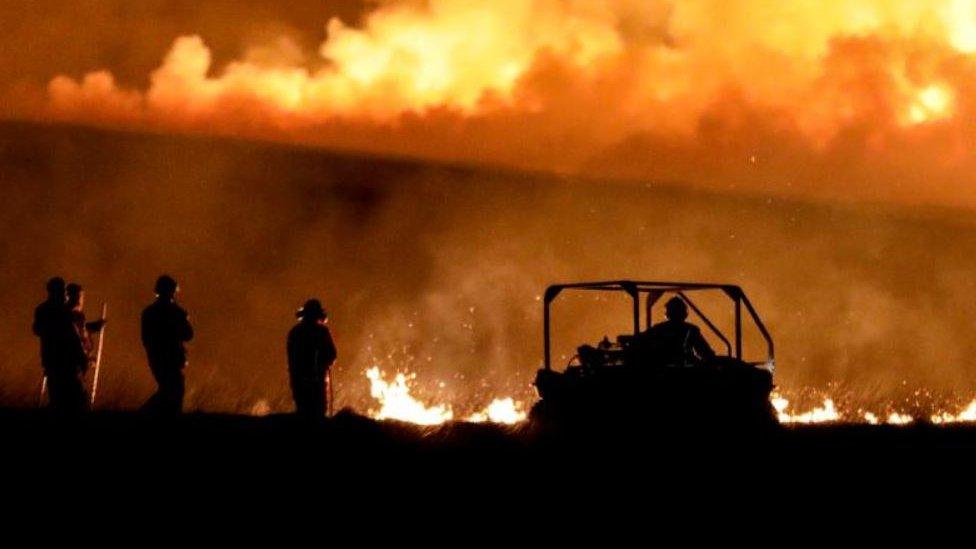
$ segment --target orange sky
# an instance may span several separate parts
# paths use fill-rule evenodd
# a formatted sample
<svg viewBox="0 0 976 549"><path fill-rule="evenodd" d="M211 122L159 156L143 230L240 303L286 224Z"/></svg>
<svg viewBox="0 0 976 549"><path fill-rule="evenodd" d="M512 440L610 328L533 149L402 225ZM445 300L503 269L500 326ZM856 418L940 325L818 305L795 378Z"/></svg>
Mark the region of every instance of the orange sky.
<svg viewBox="0 0 976 549"><path fill-rule="evenodd" d="M141 83L116 76L112 63L48 78L43 88L15 88L7 115L118 126L238 135L442 159L504 164L540 169L827 198L976 207L974 183L972 88L976 85L976 0L853 0L838 2L753 0L729 2L715 0L598 2L589 0L384 1L358 12L347 5L322 13L319 36L311 41L282 16L299 8L282 9L280 26L239 23L234 10L219 31L199 17L175 28L170 47ZM210 44L212 34L224 45L237 32L237 55L216 55ZM120 22L113 30L134 49L141 49L140 36ZM48 66L57 74L58 57L46 56ZM108 16L99 25L114 27Z"/></svg>

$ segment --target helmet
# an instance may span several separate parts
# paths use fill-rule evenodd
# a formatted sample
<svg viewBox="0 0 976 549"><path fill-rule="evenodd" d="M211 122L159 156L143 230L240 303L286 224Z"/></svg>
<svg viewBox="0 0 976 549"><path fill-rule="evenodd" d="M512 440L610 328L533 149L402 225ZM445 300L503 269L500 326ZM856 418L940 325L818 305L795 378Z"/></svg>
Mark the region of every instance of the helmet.
<svg viewBox="0 0 976 549"><path fill-rule="evenodd" d="M321 303L318 299L313 298L306 301L304 305L296 312L296 317L306 320L325 320L328 316Z"/></svg>

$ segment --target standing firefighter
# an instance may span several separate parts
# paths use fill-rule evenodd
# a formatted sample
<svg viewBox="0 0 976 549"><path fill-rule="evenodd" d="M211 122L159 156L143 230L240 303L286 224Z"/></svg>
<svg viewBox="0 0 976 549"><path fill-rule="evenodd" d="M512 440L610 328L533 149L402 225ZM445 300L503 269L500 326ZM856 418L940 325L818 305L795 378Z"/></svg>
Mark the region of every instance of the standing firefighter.
<svg viewBox="0 0 976 549"><path fill-rule="evenodd" d="M309 299L295 315L300 319L288 334L287 348L289 371L292 391L298 415L308 418L322 418L326 410L325 376L337 357L337 351L327 325L327 315L318 299Z"/></svg>
<svg viewBox="0 0 976 549"><path fill-rule="evenodd" d="M141 321L141 334L150 369L158 385L157 391L143 406L144 411L166 415L179 414L182 410L185 387L183 371L187 361L185 343L193 339L193 330L186 311L176 303L175 298L178 288L177 282L171 276L163 275L157 280L155 288L156 300L143 311Z"/></svg>
<svg viewBox="0 0 976 549"><path fill-rule="evenodd" d="M56 412L64 414L74 414L86 411L88 407L88 398L82 382L83 372L88 362L79 334L75 329L70 311L66 303L66 292L65 283L62 278L52 278L47 284L48 298L35 309L33 325L33 331L40 339L40 347L41 361L45 376L50 408Z"/></svg>

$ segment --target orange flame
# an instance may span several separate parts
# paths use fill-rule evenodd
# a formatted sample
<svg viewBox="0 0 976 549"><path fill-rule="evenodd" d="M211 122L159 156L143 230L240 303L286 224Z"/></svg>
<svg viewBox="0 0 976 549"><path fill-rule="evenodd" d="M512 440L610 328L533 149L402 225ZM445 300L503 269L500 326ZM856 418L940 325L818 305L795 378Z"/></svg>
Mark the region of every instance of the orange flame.
<svg viewBox="0 0 976 549"><path fill-rule="evenodd" d="M450 404L427 405L411 394L410 381L417 376L397 372L392 383L386 381L378 366L368 369L365 376L370 380L371 395L380 405L379 410L369 410L370 416L379 420L390 419L423 425L439 425L454 419L454 413ZM506 424L514 424L524 421L528 415L522 410L522 404L509 397L494 399L484 410L475 413L466 418L467 422L486 422Z"/></svg>
<svg viewBox="0 0 976 549"><path fill-rule="evenodd" d="M914 423L920 419L907 412L897 410L889 412L885 417L870 411L863 411L855 412L838 409L833 399L829 397L825 397L822 405L804 412L793 412L789 410L790 401L775 392L771 397L771 402L777 412L779 421L784 424L849 423L864 423L872 425L886 424L891 425L906 425ZM943 410L933 414L926 418L929 422L939 425L958 423L976 423L976 400L974 400L959 411L955 413Z"/></svg>
<svg viewBox="0 0 976 549"><path fill-rule="evenodd" d="M365 373L371 384L371 394L381 405L380 409L368 411L372 418L380 420L390 419L423 425L438 425L454 420L454 413L450 404L427 405L411 394L410 381L417 376L397 373L392 383L385 380L378 367L373 367ZM906 425L916 422L917 418L909 413L895 410L882 417L871 411L852 412L839 409L832 398L824 397L821 405L806 411L799 412L790 410L790 400L775 392L769 397L781 424L863 423L873 425ZM508 397L495 399L481 411L467 416L464 421L473 423L488 422L512 425L524 421L528 418L521 403ZM929 422L939 425L959 423L976 423L976 399L958 412L940 411L927 417Z"/></svg>
<svg viewBox="0 0 976 549"><path fill-rule="evenodd" d="M815 190L825 186L824 172L838 178L836 163L846 167L857 186L833 181L845 193L874 188L863 183L864 173L877 173L888 199L957 201L976 182L958 174L975 172L976 159L964 144L976 139L971 98L976 85L976 0L855 0L842 2L753 0L731 4L721 0L588 2L583 0L432 0L421 3L406 0L380 3L354 28L335 18L326 25L327 36L315 53L305 53L288 38L218 68L201 36L178 37L145 91L123 88L108 71L93 72L77 80L61 75L49 82L48 118L279 138L420 155L507 163L568 171L592 161L613 174L728 185L729 179L797 193L801 177ZM885 184L907 150L928 170L916 183ZM784 164L803 168L783 172Z"/></svg>
<svg viewBox="0 0 976 549"><path fill-rule="evenodd" d="M618 176L692 181L704 185L729 185L729 179L781 192L823 191L835 184L842 194L884 192L883 199L976 203L971 191L976 158L965 144L976 138L972 96L976 86L976 0L854 0L842 2L750 0L732 3L719 0L590 2L586 0L382 1L355 28L335 18L327 22L324 42L310 53L286 37L218 67L201 36L178 37L145 91L125 88L107 71L95 71L78 79L60 75L49 82L47 110L38 117L284 139L395 153L494 162L565 171L597 167ZM908 150L927 171L915 181L890 184ZM862 181L866 172L882 180L872 187Z"/></svg>
<svg viewBox="0 0 976 549"><path fill-rule="evenodd" d="M976 400L972 400L963 410L956 414L941 412L930 417L930 421L935 424L967 423L976 422Z"/></svg>
<svg viewBox="0 0 976 549"><path fill-rule="evenodd" d="M825 399L822 407L818 407L803 413L792 413L788 412L789 404L789 400L775 393L771 395L771 402L777 413L777 417L781 423L799 423L803 424L816 423L826 423L839 421L841 417L836 408L833 400L829 398Z"/></svg>
<svg viewBox="0 0 976 549"><path fill-rule="evenodd" d="M823 113L832 111L828 125L843 122L860 90L852 86L842 97L835 94L834 84L858 85L845 78L870 76L849 71L878 70L874 77L887 78L903 123L918 124L949 114L955 99L953 85L940 78L939 62L952 54L976 54L976 2L969 0L907 1L864 0L829 4L807 1L786 4L757 1L736 9L715 0L692 1L652 9L630 1L608 8L581 1L517 0L459 2L432 0L424 7L411 2L386 3L367 16L362 28L352 28L336 18L327 23L327 37L317 52L326 67L315 70L292 61L297 46L283 38L279 43L281 62L233 61L213 76L212 54L199 36L178 37L145 94L120 91L109 72L93 72L77 82L62 75L50 83L53 106L69 110L100 101L131 113L139 109L190 119L210 115L243 99L278 115L294 115L290 122L318 122L337 115L389 120L406 112L445 107L472 114L503 105L532 106L520 93L523 83L545 56L578 70L577 79L599 79L606 70L623 61L634 75L630 106L658 110L638 113L664 122L679 112L688 115L682 126L695 121L712 98L731 85L770 106L789 107L803 127L814 133L824 130ZM833 62L861 62L837 43L849 37L878 37L883 43L878 67L853 65L834 67ZM917 67L910 56L922 56ZM684 108L673 113L676 102Z"/></svg>

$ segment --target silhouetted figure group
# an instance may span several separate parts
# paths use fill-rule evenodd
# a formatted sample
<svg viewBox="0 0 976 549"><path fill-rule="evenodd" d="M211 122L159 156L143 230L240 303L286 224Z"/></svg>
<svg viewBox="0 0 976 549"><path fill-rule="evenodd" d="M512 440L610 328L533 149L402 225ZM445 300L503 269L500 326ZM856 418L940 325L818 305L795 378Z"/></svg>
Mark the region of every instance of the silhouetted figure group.
<svg viewBox="0 0 976 549"><path fill-rule="evenodd" d="M90 410L90 398L84 382L85 374L96 359L93 335L103 330L105 318L88 323L84 311L84 291L79 284L67 284L58 276L47 283L47 299L35 308L33 330L40 339L40 354L50 409L64 415L75 415ZM165 417L182 413L185 390L184 370L187 364L186 344L193 339L194 331L186 311L175 300L180 287L172 276L164 275L158 278L155 287L156 300L145 308L141 316L141 337L150 370L157 384L157 390L141 408L145 412ZM322 418L327 410L326 377L337 356L337 350L326 324L328 317L319 299L309 299L297 313L298 323L288 332L287 355L291 387L298 415L305 418Z"/></svg>
<svg viewBox="0 0 976 549"><path fill-rule="evenodd" d="M88 393L84 385L84 377L92 360L91 333L100 331L104 324L104 320L87 323L83 310L83 292L81 286L76 284L66 286L64 279L56 276L47 283L47 299L35 308L32 332L40 338L40 351L50 409L61 414L76 414L88 410L90 402Z"/></svg>
<svg viewBox="0 0 976 549"><path fill-rule="evenodd" d="M665 308L667 320L654 325L637 336L636 344L638 351L645 360L657 366L678 366L685 367L699 365L714 358L715 353L701 333L700 329L693 324L687 322L688 312L686 303L680 297L674 297L666 303Z"/></svg>

